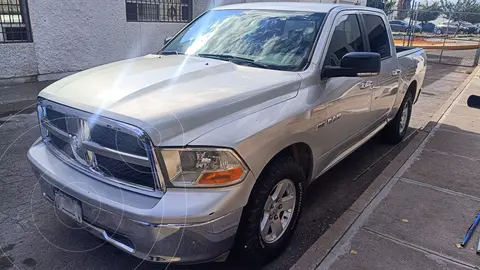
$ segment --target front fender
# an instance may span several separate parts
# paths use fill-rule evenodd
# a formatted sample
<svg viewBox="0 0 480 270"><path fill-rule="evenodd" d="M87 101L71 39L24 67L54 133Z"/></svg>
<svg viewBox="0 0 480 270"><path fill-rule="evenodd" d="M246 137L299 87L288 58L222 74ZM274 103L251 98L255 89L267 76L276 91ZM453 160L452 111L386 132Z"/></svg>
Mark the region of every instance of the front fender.
<svg viewBox="0 0 480 270"><path fill-rule="evenodd" d="M310 146L314 144L314 139L311 134L307 132L308 126L312 121L298 116L292 106L293 103L287 101L270 107L261 111L225 125L214 130L198 138L189 144L189 146L209 146L226 147L234 149L243 159L255 177L258 177L269 161L278 153L290 145L301 142L305 143Z"/></svg>

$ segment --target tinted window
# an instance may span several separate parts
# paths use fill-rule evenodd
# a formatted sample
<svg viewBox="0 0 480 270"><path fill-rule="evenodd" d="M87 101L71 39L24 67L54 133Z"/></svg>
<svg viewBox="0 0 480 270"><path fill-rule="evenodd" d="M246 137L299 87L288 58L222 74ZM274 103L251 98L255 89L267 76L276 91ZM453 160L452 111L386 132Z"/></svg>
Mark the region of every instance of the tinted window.
<svg viewBox="0 0 480 270"><path fill-rule="evenodd" d="M381 58L389 57L391 55L389 39L385 25L381 17L376 15L369 15L365 14L361 16L363 16L365 23L366 28L366 32L370 45L370 51L379 53L381 56Z"/></svg>
<svg viewBox="0 0 480 270"><path fill-rule="evenodd" d="M340 61L342 57L346 54L350 52L360 52L364 51L364 46L357 17L356 15L344 15L337 21L336 25L327 53L325 61L325 66L340 66Z"/></svg>

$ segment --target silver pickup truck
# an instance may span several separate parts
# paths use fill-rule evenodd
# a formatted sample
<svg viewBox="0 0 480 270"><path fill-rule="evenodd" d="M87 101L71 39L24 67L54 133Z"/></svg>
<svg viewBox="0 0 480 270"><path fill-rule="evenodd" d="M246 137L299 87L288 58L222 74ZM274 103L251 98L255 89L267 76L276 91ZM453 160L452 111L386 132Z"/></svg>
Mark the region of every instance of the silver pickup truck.
<svg viewBox="0 0 480 270"><path fill-rule="evenodd" d="M405 135L414 103L419 96L426 69L426 59L423 49L395 48L387 18L382 11L360 6L276 2L240 4L217 7L201 15L170 39L160 52L97 67L72 75L45 88L38 96L38 113L41 135L28 152L28 157L39 180L44 198L53 202L57 210L65 213L92 233L124 251L142 259L159 262L200 262L225 260L230 254L250 263L264 263L276 256L287 244L295 228L309 184L380 131L389 143L399 143Z"/></svg>

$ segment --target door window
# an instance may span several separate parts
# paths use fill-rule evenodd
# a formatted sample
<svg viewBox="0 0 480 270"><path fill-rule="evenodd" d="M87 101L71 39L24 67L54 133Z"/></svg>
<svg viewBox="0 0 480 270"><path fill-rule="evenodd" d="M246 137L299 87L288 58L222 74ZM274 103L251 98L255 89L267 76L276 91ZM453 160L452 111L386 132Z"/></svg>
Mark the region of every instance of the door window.
<svg viewBox="0 0 480 270"><path fill-rule="evenodd" d="M340 61L342 57L346 54L350 52L360 52L364 51L364 47L363 40L361 34L358 20L357 15L352 14L350 15L344 15L337 21L330 44L328 48L324 66L340 66Z"/></svg>
<svg viewBox="0 0 480 270"><path fill-rule="evenodd" d="M363 17L365 24L366 30L366 34L368 38L370 46L370 51L375 52L380 54L382 59L391 56L390 44L386 28L384 22L380 16L368 14L364 14Z"/></svg>

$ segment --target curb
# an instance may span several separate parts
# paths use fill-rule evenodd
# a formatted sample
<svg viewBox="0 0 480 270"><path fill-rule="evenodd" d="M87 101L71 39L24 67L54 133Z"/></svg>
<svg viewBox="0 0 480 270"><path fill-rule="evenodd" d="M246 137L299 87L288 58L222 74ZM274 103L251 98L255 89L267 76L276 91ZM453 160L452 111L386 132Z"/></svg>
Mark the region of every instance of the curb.
<svg viewBox="0 0 480 270"><path fill-rule="evenodd" d="M467 78L451 95L440 108L431 118L428 124L413 134L413 138L408 144L390 163L365 191L339 218L302 256L290 269L293 270L314 269L321 264L330 252L345 234L364 211L367 206L375 199L380 192L392 179L432 131L437 124L453 103L466 88L480 70L480 66L477 66Z"/></svg>
<svg viewBox="0 0 480 270"><path fill-rule="evenodd" d="M8 116L13 114L22 113L30 113L36 110L36 105L38 93L55 81L51 80L49 81L43 81L28 83L11 85L3 86L0 85L0 117Z"/></svg>
<svg viewBox="0 0 480 270"><path fill-rule="evenodd" d="M9 102L0 102L0 117L3 117L18 113L19 112L30 113L36 110L36 98L32 98L34 99L17 100Z"/></svg>

